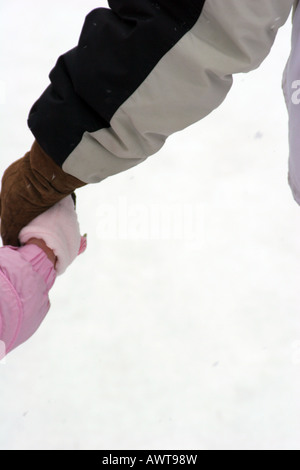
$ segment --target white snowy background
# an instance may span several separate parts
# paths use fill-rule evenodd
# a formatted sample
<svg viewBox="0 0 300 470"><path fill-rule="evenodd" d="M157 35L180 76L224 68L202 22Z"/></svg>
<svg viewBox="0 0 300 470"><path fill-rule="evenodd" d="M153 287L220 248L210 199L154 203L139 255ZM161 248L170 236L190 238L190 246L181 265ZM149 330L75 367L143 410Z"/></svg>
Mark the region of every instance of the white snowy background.
<svg viewBox="0 0 300 470"><path fill-rule="evenodd" d="M281 91L281 76L290 48L291 20L281 30L271 54L258 71L236 77L234 87L224 104L203 121L170 138L160 153L134 169L78 191L78 212L83 233L88 232L89 249L57 282L51 293L52 309L38 333L28 342L10 355L0 367L0 449L107 449L300 450L300 209L294 201L287 183L288 139L287 115ZM29 149L33 140L26 123L29 110L48 84L48 75L59 55L75 46L85 17L92 8L106 5L102 0L2 0L0 4L0 111L1 115L0 172Z"/></svg>

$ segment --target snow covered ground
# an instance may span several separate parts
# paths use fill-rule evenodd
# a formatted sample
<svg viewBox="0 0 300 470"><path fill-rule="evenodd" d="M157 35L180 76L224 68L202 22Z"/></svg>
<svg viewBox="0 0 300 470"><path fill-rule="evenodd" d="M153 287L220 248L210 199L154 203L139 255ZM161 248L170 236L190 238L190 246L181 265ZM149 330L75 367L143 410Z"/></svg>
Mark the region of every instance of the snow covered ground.
<svg viewBox="0 0 300 470"><path fill-rule="evenodd" d="M300 209L294 201L287 183L287 116L281 92L281 75L289 53L291 21L281 31L271 54L258 71L236 77L235 86L224 104L205 120L172 137L161 152L136 168L78 192L78 211L83 232L88 232L89 249L57 282L51 294L52 309L44 324L34 338L9 356L0 367L0 449L174 449L236 450L271 449L300 450ZM31 147L32 137L26 125L28 111L48 83L48 74L59 55L76 45L85 14L106 2L93 0L2 0L0 6L0 111L1 115L0 172Z"/></svg>

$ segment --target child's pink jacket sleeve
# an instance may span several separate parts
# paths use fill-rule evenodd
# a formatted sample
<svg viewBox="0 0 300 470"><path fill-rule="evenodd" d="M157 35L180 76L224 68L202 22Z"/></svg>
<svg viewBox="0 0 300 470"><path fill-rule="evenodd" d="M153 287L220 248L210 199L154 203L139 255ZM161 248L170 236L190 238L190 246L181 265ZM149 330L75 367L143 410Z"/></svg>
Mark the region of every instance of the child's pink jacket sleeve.
<svg viewBox="0 0 300 470"><path fill-rule="evenodd" d="M54 283L56 275L53 265L42 250L35 245L28 245L20 248L8 247L4 247L0 249L0 340L5 346L5 352L7 353L21 344L34 334L44 319L49 310L50 306L48 292Z"/></svg>

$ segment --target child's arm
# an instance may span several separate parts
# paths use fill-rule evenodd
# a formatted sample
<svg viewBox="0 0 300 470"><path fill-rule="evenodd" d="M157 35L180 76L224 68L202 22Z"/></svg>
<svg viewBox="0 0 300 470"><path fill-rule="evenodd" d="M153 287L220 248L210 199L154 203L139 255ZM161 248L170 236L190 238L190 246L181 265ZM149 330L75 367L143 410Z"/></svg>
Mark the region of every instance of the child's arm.
<svg viewBox="0 0 300 470"><path fill-rule="evenodd" d="M71 195L37 218L20 232L20 240L23 246L19 248L7 246L0 249L0 340L5 347L7 353L18 346L31 337L39 327L49 310L50 306L48 294L58 274L62 274L78 255L86 249L86 238L81 236L73 201Z"/></svg>
<svg viewBox="0 0 300 470"><path fill-rule="evenodd" d="M53 264L47 257L44 251L39 247L34 244L29 244L18 249L10 246L6 246L0 249L0 340L5 347L6 354L20 345L32 336L39 327L49 311L50 303L48 294L55 281L56 275Z"/></svg>
<svg viewBox="0 0 300 470"><path fill-rule="evenodd" d="M54 266L54 269L57 261L57 258L54 253L53 250L50 249L42 239L32 238L26 242L26 245L35 245L41 248L44 252L48 258Z"/></svg>

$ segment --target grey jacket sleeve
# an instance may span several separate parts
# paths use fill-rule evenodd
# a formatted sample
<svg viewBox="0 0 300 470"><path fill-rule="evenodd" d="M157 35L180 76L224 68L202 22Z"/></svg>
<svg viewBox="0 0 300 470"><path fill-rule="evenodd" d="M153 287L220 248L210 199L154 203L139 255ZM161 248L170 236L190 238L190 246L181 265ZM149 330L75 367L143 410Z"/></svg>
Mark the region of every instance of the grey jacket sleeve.
<svg viewBox="0 0 300 470"><path fill-rule="evenodd" d="M294 0L179 0L159 0L155 2L146 0L110 0L110 9L97 9L90 13L85 22L78 46L60 57L50 76L51 84L32 109L29 118L29 125L40 145L66 172L87 183L94 183L139 164L160 150L169 136L202 119L221 104L232 86L234 74L253 70L258 67L270 51L279 28L286 22L293 6Z"/></svg>

